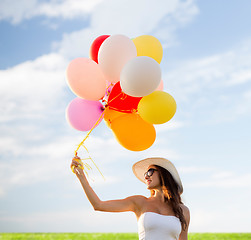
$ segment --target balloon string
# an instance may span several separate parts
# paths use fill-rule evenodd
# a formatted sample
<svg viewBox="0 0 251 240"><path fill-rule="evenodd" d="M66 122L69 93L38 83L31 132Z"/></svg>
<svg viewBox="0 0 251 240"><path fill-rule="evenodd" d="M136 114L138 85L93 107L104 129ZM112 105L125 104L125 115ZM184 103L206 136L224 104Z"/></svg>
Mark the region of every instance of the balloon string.
<svg viewBox="0 0 251 240"><path fill-rule="evenodd" d="M106 104L107 107L108 102L108 98L110 94L111 93L107 90L111 87L115 85L112 83L110 83L108 87L106 89L105 95L106 94L104 98L103 97L102 102L105 102ZM107 100L105 99L106 97L107 99Z"/></svg>
<svg viewBox="0 0 251 240"><path fill-rule="evenodd" d="M84 144L83 146L89 155L89 158L86 159L90 159L99 172L105 181L105 178L100 170L94 161L91 157L88 150ZM90 166L90 168L91 168L91 167Z"/></svg>
<svg viewBox="0 0 251 240"><path fill-rule="evenodd" d="M101 114L99 118L93 126L89 131L85 137L79 144L75 151L75 156L77 156L77 153L81 146L83 146L90 157L83 159L79 159L80 166L78 166L82 169L83 169L87 176L88 178L88 174L86 170L84 169L90 170L92 169L90 165L86 163L83 163L82 160L86 160L88 159L92 161L92 162L99 172L104 179L105 180L104 176L103 175L98 167L94 161L91 157L88 150L84 144L86 140L94 129L99 123L104 115L106 110L107 103L106 101L106 106L104 106L104 110L102 114ZM106 89L106 93L109 98L109 94L110 94L108 90L113 84L112 82ZM72 168L73 173L74 172L74 168ZM117 98L118 96L114 97ZM103 101L105 101L104 99Z"/></svg>
<svg viewBox="0 0 251 240"><path fill-rule="evenodd" d="M77 153L81 146L83 146L87 152L89 156L88 158L83 159L79 159L78 161L80 164L79 168L80 167L86 174L88 178L89 176L87 170L91 170L92 169L90 165L86 163L83 163L82 160L85 160L90 159L99 172L105 181L105 178L98 167L94 161L91 157L88 150L84 144L84 143L89 136L90 134L93 130L99 123L104 115L106 108L104 110L97 121L89 131L85 137L78 146L75 151L75 156L77 156ZM72 167L72 171L74 172L74 170Z"/></svg>
<svg viewBox="0 0 251 240"><path fill-rule="evenodd" d="M84 143L89 136L90 134L96 126L97 126L104 115L106 108L104 110L97 121L89 131L86 136L81 142L78 146L76 150L75 149L75 154L76 156L77 152L79 149Z"/></svg>
<svg viewBox="0 0 251 240"><path fill-rule="evenodd" d="M113 110L115 110L119 112L128 113L135 113L139 111L137 109L125 110L119 109L109 105L109 104L117 98L122 94L122 95L121 99L124 100L126 99L127 95L125 93L121 92L113 98L107 102L106 107L108 107ZM109 96L110 92L109 94L108 92L108 98ZM112 84L107 88L108 89Z"/></svg>
<svg viewBox="0 0 251 240"><path fill-rule="evenodd" d="M85 137L79 144L75 151L75 156L77 156L77 153L81 146L83 146L90 157L83 159L79 159L78 161L80 165L79 167L86 173L87 177L89 177L88 174L87 170L91 170L92 169L90 165L86 163L83 163L82 160L86 160L88 159L92 161L92 162L99 172L104 179L105 181L105 178L98 167L94 161L91 157L88 150L84 144L86 140L94 129L99 123L104 115L107 108L108 107L111 109L121 112L130 113L134 113L138 111L136 109L128 110L130 111L125 110L121 110L114 107L109 106L109 102L110 103L117 98L122 94L123 99L125 99L127 96L122 92L121 92L108 102L108 99L107 101L105 107L104 105L104 110L97 121L89 131ZM111 83L106 89L106 93L109 98L109 96L110 94L108 90L111 85L112 87L113 83ZM74 168L72 168L73 173L74 172Z"/></svg>
<svg viewBox="0 0 251 240"><path fill-rule="evenodd" d="M110 93L108 90L108 89L115 84L111 83L110 83L108 87L106 89L106 93L108 97Z"/></svg>
<svg viewBox="0 0 251 240"><path fill-rule="evenodd" d="M113 98L114 99L109 100L108 104L109 106L109 102L110 103L117 98L123 93L121 91L120 93Z"/></svg>
<svg viewBox="0 0 251 240"><path fill-rule="evenodd" d="M124 113L136 113L139 111L137 109L125 110L116 108L112 106L110 106L108 105L109 108L116 111Z"/></svg>

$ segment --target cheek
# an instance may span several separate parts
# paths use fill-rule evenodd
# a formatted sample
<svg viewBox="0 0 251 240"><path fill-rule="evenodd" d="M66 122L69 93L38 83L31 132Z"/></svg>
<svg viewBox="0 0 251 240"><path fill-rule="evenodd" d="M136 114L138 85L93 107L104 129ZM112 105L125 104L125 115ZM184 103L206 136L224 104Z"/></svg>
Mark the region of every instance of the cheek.
<svg viewBox="0 0 251 240"><path fill-rule="evenodd" d="M161 185L160 184L159 176L157 174L153 176L152 179L152 185L157 186Z"/></svg>
<svg viewBox="0 0 251 240"><path fill-rule="evenodd" d="M160 180L158 175L157 175L155 176L154 177L154 182L158 185L160 185Z"/></svg>

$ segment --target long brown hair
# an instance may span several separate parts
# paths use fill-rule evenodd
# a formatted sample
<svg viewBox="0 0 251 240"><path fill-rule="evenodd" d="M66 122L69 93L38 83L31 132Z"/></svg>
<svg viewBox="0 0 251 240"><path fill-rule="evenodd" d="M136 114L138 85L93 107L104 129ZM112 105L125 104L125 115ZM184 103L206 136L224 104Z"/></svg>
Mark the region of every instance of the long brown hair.
<svg viewBox="0 0 251 240"><path fill-rule="evenodd" d="M154 165L158 171L160 179L160 183L162 187L162 191L164 195L165 202L166 202L171 205L173 211L175 215L175 216L179 218L182 226L182 229L185 230L187 226L187 225L183 212L182 207L181 209L180 204L183 204L180 194L178 190L178 185L173 178L169 171L164 168L157 165ZM153 197L154 191L155 190L151 190L151 194Z"/></svg>

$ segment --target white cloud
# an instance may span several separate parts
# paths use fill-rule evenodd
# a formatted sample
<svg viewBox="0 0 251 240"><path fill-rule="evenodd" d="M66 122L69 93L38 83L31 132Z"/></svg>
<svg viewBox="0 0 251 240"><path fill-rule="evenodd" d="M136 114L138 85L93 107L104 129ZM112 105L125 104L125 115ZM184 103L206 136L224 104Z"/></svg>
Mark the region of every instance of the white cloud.
<svg viewBox="0 0 251 240"><path fill-rule="evenodd" d="M168 72L163 72L163 78L166 86L168 86L167 92L171 92L177 102L181 116L188 122L195 119L201 123L208 124L233 121L239 118L250 114L250 108L249 85L251 78L250 72L251 52L251 45L250 41L241 42L230 51L225 52L199 59L196 59L185 61L175 65L175 68Z"/></svg>
<svg viewBox="0 0 251 240"><path fill-rule="evenodd" d="M173 70L169 72L164 72L164 80L168 81L168 85L170 89L180 90L179 97L185 96L181 99L185 101L189 95L195 94L199 92L203 93L203 90L208 90L220 88L228 88L233 86L231 85L241 85L246 83L251 80L250 75L250 60L251 44L247 43L245 50L243 52L242 43L240 45L230 52L223 52L223 53L198 59L189 60L181 63Z"/></svg>
<svg viewBox="0 0 251 240"><path fill-rule="evenodd" d="M212 168L206 167L188 166L190 167L182 167L178 170L183 174L199 173L203 173L212 171Z"/></svg>
<svg viewBox="0 0 251 240"><path fill-rule="evenodd" d="M212 212L213 211L207 211L203 208L204 209L199 209L198 206L195 210L190 209L191 213L191 222L189 228L190 228L190 232L195 232L199 231L196 229L200 229L200 232L210 231L208 230L209 228L211 232L212 231L209 226L210 225L215 222L215 219L219 219L218 218L217 214Z"/></svg>
<svg viewBox="0 0 251 240"><path fill-rule="evenodd" d="M50 54L45 56L42 56L33 61L25 62L9 69L0 71L0 90L1 102L0 106L1 118L1 124L0 128L1 134L0 142L1 162L1 188L4 192L11 185L29 183L32 178L37 180L32 182L48 180L53 173L53 169L49 168L50 162L57 158L54 148L62 149L53 141L59 141L59 136L52 127L48 127L49 125L56 126L59 120L61 125L65 123L64 114L66 103L63 97L66 95L65 90L66 85L64 77L66 62L64 58L56 54ZM69 143L69 139L60 138L66 143ZM61 120L59 116L63 116ZM54 138L52 134L56 134Z"/></svg>
<svg viewBox="0 0 251 240"><path fill-rule="evenodd" d="M169 131L176 130L185 126L185 123L184 123L180 121L171 121L165 124L155 125L154 125L157 132L158 133Z"/></svg>
<svg viewBox="0 0 251 240"><path fill-rule="evenodd" d="M179 22L181 15L184 16L190 8L195 8L193 1L188 1L192 4L186 4L187 0L184 4L178 0L167 0L169 1L159 0L155 2L142 0L136 1L129 1L125 0L119 1L109 0L99 5L96 10L92 17L91 26L92 28L100 30L107 32L112 31L115 33L123 33L132 37L140 33L145 34L157 30L157 26L163 27L162 21L166 18L170 19L176 16L175 23ZM188 19L192 18L194 16L190 16ZM105 16L105 21L102 20ZM169 23L163 22L164 23L170 25ZM127 14L120 14L123 12Z"/></svg>
<svg viewBox="0 0 251 240"><path fill-rule="evenodd" d="M86 28L69 34L65 34L62 41L54 44L53 43L54 49L58 49L59 52L65 56L72 58L83 56L88 57L89 53L89 48L92 42L97 36L105 34L124 34L131 38L146 34L151 34L158 38L162 43L164 47L171 45L175 43L174 37L174 33L176 29L191 21L198 13L198 9L193 0L189 0L184 2L177 0L158 0L157 3L149 0L147 1L142 0L134 1L123 0L121 1L108 0L99 4L95 10L90 16L90 26Z"/></svg>
<svg viewBox="0 0 251 240"><path fill-rule="evenodd" d="M84 29L68 34L64 34L63 37L62 41L52 43L52 48L57 52L62 55L68 57L66 58L73 59L79 57L89 57L89 50L92 43L97 36L102 35L106 32L102 32L100 35L95 29L87 28L88 29Z"/></svg>
<svg viewBox="0 0 251 240"><path fill-rule="evenodd" d="M119 33L124 32L126 28L134 26L144 32L147 32L147 29L154 29L156 22L166 25L168 24L173 32L175 23L184 24L191 21L192 17L198 13L198 9L194 3L194 0L189 0L182 2L179 0L167 0L169 1L159 0L156 2L140 0L138 1L131 1L125 0L119 1L109 0L105 1L101 0L52 0L48 1L30 0L12 0L11 3L7 0L2 0L0 3L0 21L3 20L9 21L13 24L18 24L25 20L40 16L43 16L49 18L61 18L66 19L81 18L85 18L94 12L95 16L93 19L92 26L95 29L97 26L105 31L112 29ZM161 34L166 38L168 35L159 28ZM136 32L132 29L131 33L135 34ZM172 14L167 17L165 15L167 14ZM121 12L125 12L127 14L121 14ZM107 26L112 26L108 30Z"/></svg>
<svg viewBox="0 0 251 240"><path fill-rule="evenodd" d="M202 203L194 208L190 208L191 220L189 232L222 232L247 232L247 229L249 229L250 222L249 219L250 210L248 208L245 213L241 212L240 206L231 202L225 201L227 202L220 206L220 210L214 205L207 205ZM240 222L242 224L236 224ZM231 214L228 213L231 212Z"/></svg>
<svg viewBox="0 0 251 240"><path fill-rule="evenodd" d="M211 175L209 174L204 174L203 177L197 177L196 181L191 182L186 184L188 187L197 188L212 188L210 187L217 188L222 188L231 189L244 188L251 187L251 174L248 173L244 174L239 174L228 171L226 172L227 171L219 172L217 171Z"/></svg>
<svg viewBox="0 0 251 240"><path fill-rule="evenodd" d="M23 142L16 138L11 137L12 142L8 141L1 144L7 152L3 153L7 155L9 151L13 157L14 154L14 158L8 161L1 162L1 172L0 176L1 180L1 185L7 189L15 185L27 185L50 180L55 177L55 170L54 166L56 166L56 169L60 171L61 176L66 174L66 168L65 164L66 156L68 156L73 139L69 137L59 139L53 143L49 142L35 146L29 146L30 143ZM6 140L3 137L2 140Z"/></svg>
<svg viewBox="0 0 251 240"><path fill-rule="evenodd" d="M212 175L212 178L216 180L220 180L219 181L222 179L225 180L223 179L234 177L234 173L230 171L221 171L223 172L218 172Z"/></svg>
<svg viewBox="0 0 251 240"><path fill-rule="evenodd" d="M39 211L31 213L22 214L21 216L1 216L0 219L1 220L6 223L10 222L12 227L9 229L9 233L13 231L13 224L17 228L21 228L25 232L91 232L110 232L111 226L116 226L118 222L120 225L119 230L115 227L113 228L113 232L131 232L132 230L137 233L137 223L136 218L133 213L111 213L97 212L93 210L91 206L87 208L82 207L82 204L77 205L76 203L72 203L67 210L61 211L55 211L43 212ZM52 222L59 223L55 225L50 223Z"/></svg>
<svg viewBox="0 0 251 240"><path fill-rule="evenodd" d="M230 85L237 85L249 82L250 80L251 82L251 70L249 69L242 69L238 72L234 72L230 78L229 82L227 83Z"/></svg>
<svg viewBox="0 0 251 240"><path fill-rule="evenodd" d="M0 5L0 20L5 20L9 21L13 24L18 24L23 21L29 19L39 16L43 16L49 18L53 18L60 17L66 19L72 19L78 17L82 17L80 18L86 17L89 13L93 11L94 9L102 0L60 0L62 1L57 0L45 1L47 2L36 0L11 0L11 2L7 0L1 0Z"/></svg>
<svg viewBox="0 0 251 240"><path fill-rule="evenodd" d="M37 118L45 117L45 113L50 107L53 112L59 110L57 108L60 103L60 98L62 98L64 94L64 89L66 85L65 78L65 70L68 62L61 56L57 54L50 54L48 55L42 56L33 61L24 62L10 69L0 71L0 76L1 80L0 84L1 106L0 104L1 121L4 122L19 118L31 118L33 117Z"/></svg>
<svg viewBox="0 0 251 240"><path fill-rule="evenodd" d="M0 3L0 20L5 20L9 21L14 24L16 24L22 21L22 20L30 18L31 15L34 10L37 6L37 0L12 0L11 2L7 0L1 0Z"/></svg>
<svg viewBox="0 0 251 240"><path fill-rule="evenodd" d="M52 0L52 1L39 4L37 12L37 15L43 15L49 17L62 17L67 19L71 19L76 17L80 17L86 14L87 13L92 12L95 7L104 0L66 0L60 1L56 0Z"/></svg>
<svg viewBox="0 0 251 240"><path fill-rule="evenodd" d="M0 147L2 156L9 154L14 158L8 161L4 161L0 163L0 196L4 196L5 192L15 186L28 185L51 181L64 178L72 178L72 173L70 169L71 158L73 157L76 146L82 140L78 140L79 136L69 134L66 136L56 136L49 140L31 146L30 142L22 141L26 138L24 136L20 139L12 137L1 137ZM87 141L86 146L90 152L96 154L90 154L95 164L90 160L85 160L83 161L91 166L92 170L86 169L87 171L93 186L97 186L108 185L120 181L119 176L115 174L112 176L105 174L106 170L106 165L117 159L121 153L116 155L104 155L104 152L98 151L101 147L107 151L110 152L115 150L109 139L105 138L92 137ZM86 158L90 156L82 147L79 152L79 156L82 158ZM97 166L105 178L104 180L96 167ZM40 128L39 126L36 130L37 132ZM55 175L55 170L58 173Z"/></svg>
<svg viewBox="0 0 251 240"><path fill-rule="evenodd" d="M5 193L4 189L0 186L0 198L4 197Z"/></svg>

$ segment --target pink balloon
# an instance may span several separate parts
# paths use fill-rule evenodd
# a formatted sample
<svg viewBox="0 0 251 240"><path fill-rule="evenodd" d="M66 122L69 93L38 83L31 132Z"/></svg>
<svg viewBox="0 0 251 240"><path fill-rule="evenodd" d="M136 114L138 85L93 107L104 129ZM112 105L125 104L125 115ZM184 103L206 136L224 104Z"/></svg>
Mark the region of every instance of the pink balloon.
<svg viewBox="0 0 251 240"><path fill-rule="evenodd" d="M160 90L158 91L163 91L164 87L164 84L162 79L159 85L155 91Z"/></svg>
<svg viewBox="0 0 251 240"><path fill-rule="evenodd" d="M77 58L72 60L68 66L66 71L67 79L68 84L73 93L79 97L84 99L96 101L102 99L105 94L106 90L106 81L102 72L98 64L92 60L88 58Z"/></svg>
<svg viewBox="0 0 251 240"><path fill-rule="evenodd" d="M104 108L102 104L98 101L92 101L79 98L74 98L69 104L66 110L66 118L68 122L71 126L77 130L82 131L89 131L93 127L100 117L104 110ZM102 117L97 125L102 121L103 117Z"/></svg>

